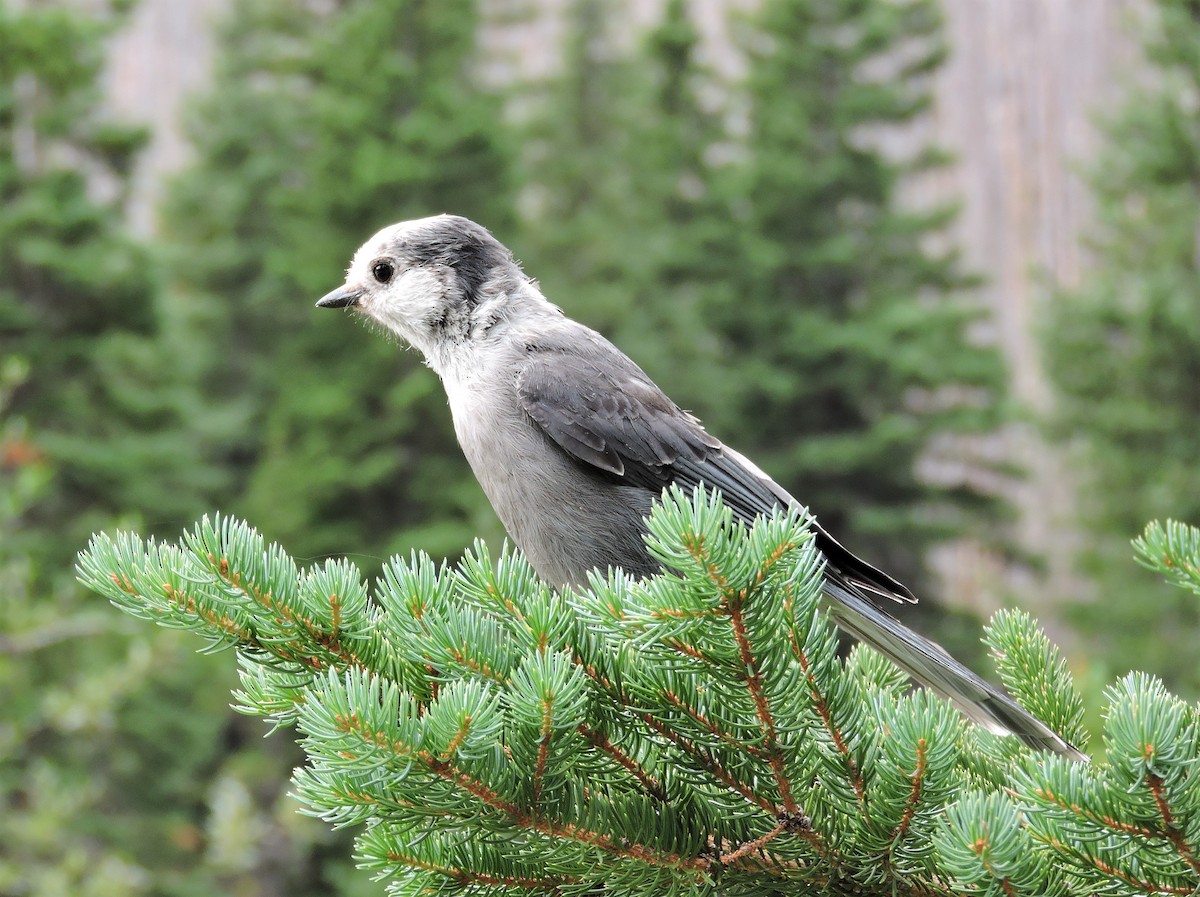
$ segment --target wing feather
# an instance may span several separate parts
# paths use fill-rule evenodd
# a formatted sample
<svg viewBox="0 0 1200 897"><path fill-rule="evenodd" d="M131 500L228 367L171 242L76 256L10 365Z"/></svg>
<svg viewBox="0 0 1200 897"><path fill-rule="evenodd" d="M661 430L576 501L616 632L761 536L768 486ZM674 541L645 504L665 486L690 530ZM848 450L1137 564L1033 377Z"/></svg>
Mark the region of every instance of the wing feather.
<svg viewBox="0 0 1200 897"><path fill-rule="evenodd" d="M712 451L719 451L720 442L708 434L695 418L680 409L633 362L595 334L585 330L593 339L577 340L571 346L549 341L530 344L527 361L518 379L518 389L523 408L551 439L576 459L641 486L658 491L674 480L673 465L680 462L701 463Z"/></svg>
<svg viewBox="0 0 1200 897"><path fill-rule="evenodd" d="M697 418L678 407L634 362L593 331L582 328L569 334L553 335L527 345L527 359L517 383L524 410L567 454L606 473L656 492L673 483L690 492L701 484L721 491L726 504L738 518L748 523L780 506L799 502L750 461L706 432ZM916 600L905 586L858 558L815 524L818 546L828 559L830 576L859 591L865 599L910 603Z"/></svg>

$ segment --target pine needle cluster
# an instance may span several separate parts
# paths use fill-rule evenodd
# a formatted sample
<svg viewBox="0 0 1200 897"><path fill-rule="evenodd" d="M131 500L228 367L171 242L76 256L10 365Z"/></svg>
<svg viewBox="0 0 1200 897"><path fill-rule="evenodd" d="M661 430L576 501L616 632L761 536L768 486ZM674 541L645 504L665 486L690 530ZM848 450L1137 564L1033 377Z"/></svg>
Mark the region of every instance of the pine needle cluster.
<svg viewBox="0 0 1200 897"><path fill-rule="evenodd" d="M133 616L201 634L211 649L235 648L240 668L239 709L298 731L309 762L294 775L294 793L307 810L336 826L358 826L357 859L398 894L765 894L1013 895L1194 894L1200 885L1200 792L1191 773L1200 755L1198 713L1149 676L1133 673L1108 689L1103 766L1041 755L967 724L944 700L910 685L891 664L861 645L842 656L838 636L820 607L822 563L802 513L781 511L747 528L702 489L691 496L671 490L650 518L648 543L665 572L645 581L596 573L585 590L548 589L515 552L492 557L481 542L453 569L424 555L391 558L373 586L345 559L304 570L250 527L231 518L205 518L173 545L126 534L96 536L79 560L80 579ZM1083 705L1063 659L1026 614L1007 612L994 618L986 636L1006 685L1020 701L1074 743L1084 744ZM1200 589L1200 533L1173 526L1148 530L1139 547L1147 561Z"/></svg>

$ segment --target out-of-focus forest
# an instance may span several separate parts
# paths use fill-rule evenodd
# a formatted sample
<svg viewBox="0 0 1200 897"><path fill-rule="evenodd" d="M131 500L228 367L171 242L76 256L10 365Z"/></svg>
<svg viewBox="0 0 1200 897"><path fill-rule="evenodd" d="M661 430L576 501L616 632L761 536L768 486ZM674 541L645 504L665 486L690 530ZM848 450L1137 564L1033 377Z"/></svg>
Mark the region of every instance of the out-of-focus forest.
<svg viewBox="0 0 1200 897"><path fill-rule="evenodd" d="M445 211L476 217L512 248L551 299L625 348L672 396L801 497L848 545L915 586L924 599L920 626L977 661L978 611L1014 603L1045 617L1084 683L1143 668L1192 699L1200 695L1198 608L1135 567L1128 543L1151 518L1200 521L1200 2L939 4L931 0L556 0L343 0L197 4L187 32L128 38L154 11L190 4L0 0L0 895L378 894L382 889L352 867L349 838L297 813L287 794L294 745L227 709L235 666L170 633L135 626L74 583L73 558L94 530L128 528L169 538L208 510L241 516L303 560L350 554L362 568L417 549L452 559L477 536L498 544L504 536L458 452L439 382L414 356L345 317L312 309L368 234L393 221ZM146 117L127 114L140 89Z"/></svg>

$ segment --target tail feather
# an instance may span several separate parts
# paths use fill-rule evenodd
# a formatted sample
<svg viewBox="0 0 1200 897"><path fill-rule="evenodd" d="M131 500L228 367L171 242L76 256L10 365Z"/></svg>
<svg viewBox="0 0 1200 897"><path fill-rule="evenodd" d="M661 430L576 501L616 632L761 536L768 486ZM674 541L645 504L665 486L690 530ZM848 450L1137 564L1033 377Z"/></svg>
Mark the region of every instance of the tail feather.
<svg viewBox="0 0 1200 897"><path fill-rule="evenodd" d="M1088 760L1087 756L1018 704L1014 700L967 668L939 646L910 629L850 587L827 575L825 586L830 615L839 627L884 654L917 681L948 698L969 718L995 734L1013 736L1034 749L1055 752L1076 760Z"/></svg>

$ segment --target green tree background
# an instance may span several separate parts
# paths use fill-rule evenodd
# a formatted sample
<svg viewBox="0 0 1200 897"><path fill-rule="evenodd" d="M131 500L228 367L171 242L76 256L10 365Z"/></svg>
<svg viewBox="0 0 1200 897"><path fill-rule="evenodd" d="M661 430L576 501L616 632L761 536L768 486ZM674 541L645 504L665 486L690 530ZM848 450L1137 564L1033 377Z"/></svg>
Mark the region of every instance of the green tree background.
<svg viewBox="0 0 1200 897"><path fill-rule="evenodd" d="M1090 175L1099 213L1089 243L1095 262L1083 285L1061 295L1049 310L1045 339L1050 369L1061 394L1051 432L1071 447L1083 483L1081 517L1089 537L1080 564L1098 586L1094 600L1075 609L1074 618L1110 671L1120 673L1156 657L1156 669L1193 695L1200 694L1200 671L1192 647L1200 620L1200 606L1127 562L1129 540L1151 518L1168 516L1188 522L1200 519L1200 284L1200 138L1194 102L1200 87L1200 6L1188 0L1161 0L1147 30L1145 49L1149 70L1119 106L1101 119L1109 139Z"/></svg>
<svg viewBox="0 0 1200 897"><path fill-rule="evenodd" d="M415 356L363 328L312 311L312 302L336 283L353 249L380 225L445 210L477 217L513 248L555 303L614 338L678 399L808 502L845 541L937 599L924 552L950 536L1001 541L1003 509L993 496L920 479L916 464L935 437L989 432L1003 421L1005 375L998 353L967 338L981 314L954 250L936 249L952 209L916 213L897 201L905 179L948 162L936 146L897 160L870 138L928 111L927 77L948 51L934 0L764 0L757 13L725 22L748 68L732 77L705 61L692 3L670 0L649 30L631 35L617 0L573 0L566 9L562 67L549 77L497 85L485 80L479 58L479 8L414 0L242 3L220 27L213 82L189 111L194 162L170 185L154 240L133 240L124 223L131 173L146 132L103 116L97 84L107 38L124 24L124 4L88 16L64 3L0 4L0 684L0 894L378 894L351 866L349 840L295 813L285 783L297 751L225 707L230 670L167 633L147 636L74 585L70 561L92 531L121 525L168 538L211 509L244 517L303 561L348 553L367 571L395 552L457 557L476 535L498 545L503 534L457 451L440 386ZM1161 1L1165 27L1149 52L1164 77L1111 122L1113 148L1096 181L1104 211L1095 284L1062 299L1051 345L1069 436L1082 441L1106 509L1094 515L1104 583L1132 582L1127 541L1152 516L1196 518L1190 449L1195 440L1195 141L1183 85L1194 89L1197 22L1190 3ZM1104 608L1152 633L1136 610L1142 583L1106 592ZM1117 639L1104 646L1114 667L1137 664L1148 643ZM1170 631L1183 641L1195 606L1172 598ZM1113 391L1113 339L1132 377ZM1195 671L1181 660L1171 684L1184 688Z"/></svg>
<svg viewBox="0 0 1200 897"><path fill-rule="evenodd" d="M439 554L458 552L478 530L481 504L447 423L440 386L415 357L359 327L340 327L312 312L313 301L338 284L351 253L368 235L391 221L426 214L432 208L453 208L505 229L514 221L510 141L501 120L501 103L472 79L478 18L464 5L414 2L338 4L327 11L298 11L290 1L256 4L238 12L230 23L213 91L196 110L191 126L199 162L176 183L165 211L175 276L166 296L187 322L186 338L210 346L197 373L212 404L241 411L232 437L218 447L234 476L229 501L304 555L357 552L379 557L419 545Z"/></svg>

